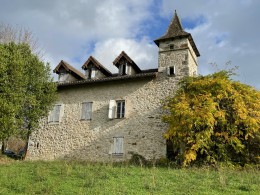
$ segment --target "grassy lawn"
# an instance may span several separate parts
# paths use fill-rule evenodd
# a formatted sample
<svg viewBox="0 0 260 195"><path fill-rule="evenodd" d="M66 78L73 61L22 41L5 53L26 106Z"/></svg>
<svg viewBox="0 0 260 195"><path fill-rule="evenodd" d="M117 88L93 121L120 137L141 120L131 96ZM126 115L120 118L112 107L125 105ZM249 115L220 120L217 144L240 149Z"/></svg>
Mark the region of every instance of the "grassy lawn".
<svg viewBox="0 0 260 195"><path fill-rule="evenodd" d="M44 162L40 161L36 162L28 162L4 160L0 160L0 194L92 194L182 194L260 194L260 173L259 169L255 168L240 170L236 170L225 167L221 167L217 169L209 168L176 169L164 167L146 167L126 165L98 164L94 164L79 162Z"/></svg>

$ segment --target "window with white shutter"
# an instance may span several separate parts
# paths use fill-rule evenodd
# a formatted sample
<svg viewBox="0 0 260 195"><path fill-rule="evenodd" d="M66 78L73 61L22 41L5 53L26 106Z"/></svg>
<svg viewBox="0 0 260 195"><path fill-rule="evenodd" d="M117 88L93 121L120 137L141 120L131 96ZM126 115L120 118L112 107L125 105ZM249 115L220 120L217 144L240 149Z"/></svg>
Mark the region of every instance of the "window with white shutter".
<svg viewBox="0 0 260 195"><path fill-rule="evenodd" d="M81 119L84 120L91 120L92 118L92 107L93 103L91 102L83 102L82 105Z"/></svg>
<svg viewBox="0 0 260 195"><path fill-rule="evenodd" d="M113 153L113 155L123 155L124 151L123 150L123 142L124 138L122 137L114 137Z"/></svg>
<svg viewBox="0 0 260 195"><path fill-rule="evenodd" d="M91 72L91 78L95 78L96 74L96 70L94 69L92 69Z"/></svg>
<svg viewBox="0 0 260 195"><path fill-rule="evenodd" d="M48 118L48 122L51 123L59 123L60 121L61 115L61 111L62 105L54 105L53 110L50 111Z"/></svg>
<svg viewBox="0 0 260 195"><path fill-rule="evenodd" d="M116 103L116 101L114 100L110 100L109 105L109 109L108 118L111 119L115 118Z"/></svg>
<svg viewBox="0 0 260 195"><path fill-rule="evenodd" d="M110 100L109 105L109 109L108 118L111 119L118 118L118 119L126 117L125 116L125 100Z"/></svg>

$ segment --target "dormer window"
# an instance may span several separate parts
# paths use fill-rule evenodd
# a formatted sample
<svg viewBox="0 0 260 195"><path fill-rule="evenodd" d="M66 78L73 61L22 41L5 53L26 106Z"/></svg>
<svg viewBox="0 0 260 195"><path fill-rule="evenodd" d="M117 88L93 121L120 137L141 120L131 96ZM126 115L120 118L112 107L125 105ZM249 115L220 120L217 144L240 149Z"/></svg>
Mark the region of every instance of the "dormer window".
<svg viewBox="0 0 260 195"><path fill-rule="evenodd" d="M63 82L67 80L69 76L69 74L67 73L60 73L59 76L59 82Z"/></svg>
<svg viewBox="0 0 260 195"><path fill-rule="evenodd" d="M119 67L119 74L122 75L126 75L127 73L127 64L121 64Z"/></svg>
<svg viewBox="0 0 260 195"><path fill-rule="evenodd" d="M86 78L88 79L92 79L96 77L96 71L98 71L94 68L87 68L86 71Z"/></svg>

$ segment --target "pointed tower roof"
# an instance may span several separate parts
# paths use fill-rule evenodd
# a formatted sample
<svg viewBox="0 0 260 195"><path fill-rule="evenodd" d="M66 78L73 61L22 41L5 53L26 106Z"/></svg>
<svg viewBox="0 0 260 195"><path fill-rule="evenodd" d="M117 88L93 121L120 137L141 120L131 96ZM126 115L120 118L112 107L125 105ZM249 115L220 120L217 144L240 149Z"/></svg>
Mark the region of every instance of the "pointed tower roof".
<svg viewBox="0 0 260 195"><path fill-rule="evenodd" d="M141 73L141 70L131 58L123 51L122 51L120 55L113 61L113 63L118 69L119 67L119 61L123 58L133 67L135 71L139 73L140 71Z"/></svg>
<svg viewBox="0 0 260 195"><path fill-rule="evenodd" d="M91 62L98 70L100 70L104 75L108 76L112 76L112 73L107 69L99 62L92 56L90 56L87 61L86 61L82 67L82 69L85 69L83 70L87 69L87 68Z"/></svg>
<svg viewBox="0 0 260 195"><path fill-rule="evenodd" d="M183 28L179 18L177 14L176 9L174 15L174 16L165 34L161 37L153 41L155 42L157 46L159 46L159 42L165 40L171 39L184 38L188 38L193 49L197 56L200 56L200 54L191 35L191 34L183 30Z"/></svg>
<svg viewBox="0 0 260 195"><path fill-rule="evenodd" d="M66 62L62 60L61 61L56 67L53 71L54 73L58 74L60 73L60 69L63 67L66 71L70 73L76 78L80 80L85 79L85 78L84 74L79 71L70 65Z"/></svg>

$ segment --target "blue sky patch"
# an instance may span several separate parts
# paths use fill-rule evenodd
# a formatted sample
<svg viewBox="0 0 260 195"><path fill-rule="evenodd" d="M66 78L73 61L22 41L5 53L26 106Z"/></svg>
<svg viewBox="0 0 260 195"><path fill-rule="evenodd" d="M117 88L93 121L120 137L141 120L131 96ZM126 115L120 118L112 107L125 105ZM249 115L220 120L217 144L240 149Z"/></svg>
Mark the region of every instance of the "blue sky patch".
<svg viewBox="0 0 260 195"><path fill-rule="evenodd" d="M192 29L196 28L196 27L201 25L207 22L207 20L205 16L201 15L200 16L192 18L191 17L183 18L181 21L184 29Z"/></svg>

